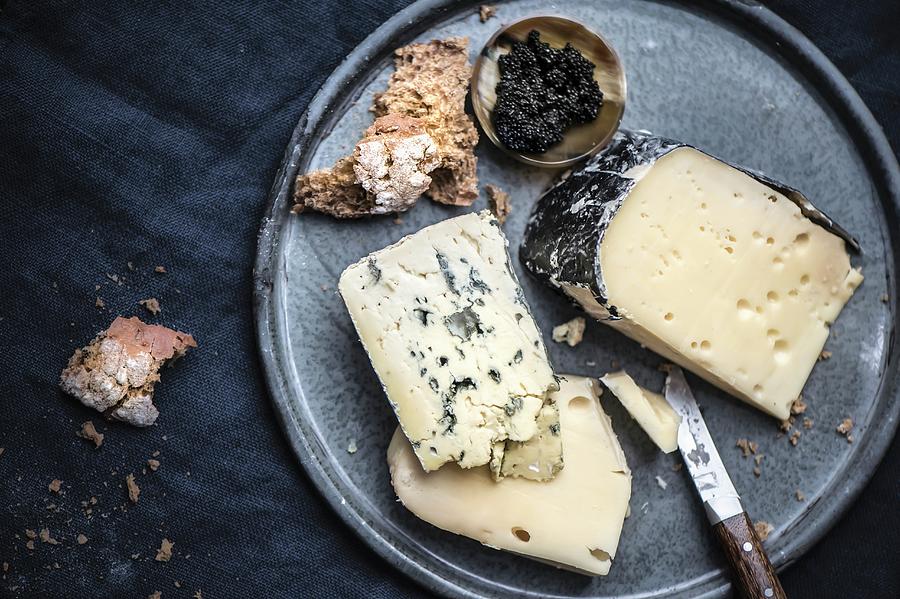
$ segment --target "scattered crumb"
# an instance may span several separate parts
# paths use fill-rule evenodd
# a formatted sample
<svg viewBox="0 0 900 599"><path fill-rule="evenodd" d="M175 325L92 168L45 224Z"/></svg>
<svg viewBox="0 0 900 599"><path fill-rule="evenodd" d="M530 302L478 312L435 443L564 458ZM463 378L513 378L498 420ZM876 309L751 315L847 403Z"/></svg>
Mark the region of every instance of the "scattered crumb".
<svg viewBox="0 0 900 599"><path fill-rule="evenodd" d="M796 430L791 433L791 434L789 438L789 442L790 442L792 446L797 446L799 442L799 440L801 436L801 431L797 430Z"/></svg>
<svg viewBox="0 0 900 599"><path fill-rule="evenodd" d="M103 444L104 435L96 430L91 420L87 420L82 425L82 429L77 434L78 436L95 444L95 448L99 448Z"/></svg>
<svg viewBox="0 0 900 599"><path fill-rule="evenodd" d="M769 523L765 521L758 521L754 523L754 528L760 541L765 541L774 530L774 527Z"/></svg>
<svg viewBox="0 0 900 599"><path fill-rule="evenodd" d="M174 582L174 586L177 588L181 588L181 583L179 580L175 580Z"/></svg>
<svg viewBox="0 0 900 599"><path fill-rule="evenodd" d="M59 541L52 537L48 528L42 528L39 534L40 540L44 543L55 545L59 544Z"/></svg>
<svg viewBox="0 0 900 599"><path fill-rule="evenodd" d="M174 543L170 541L166 538L162 538L161 545L157 552L155 557L155 561L167 562L171 559L172 555L172 550Z"/></svg>
<svg viewBox="0 0 900 599"><path fill-rule="evenodd" d="M156 450L151 454L154 458L159 456L160 455L160 451L158 450Z"/></svg>
<svg viewBox="0 0 900 599"><path fill-rule="evenodd" d="M154 272L162 274L165 274L167 271L165 267L161 265L157 265L154 269Z"/></svg>
<svg viewBox="0 0 900 599"><path fill-rule="evenodd" d="M62 481L58 479L53 479L48 485L48 490L54 493L59 493L60 491Z"/></svg>
<svg viewBox="0 0 900 599"><path fill-rule="evenodd" d="M159 591L154 591L150 596L149 594L148 599L161 599L161 592Z"/></svg>
<svg viewBox="0 0 900 599"><path fill-rule="evenodd" d="M116 274L106 273L106 277L116 284L120 284L121 285L120 277Z"/></svg>
<svg viewBox="0 0 900 599"><path fill-rule="evenodd" d="M801 395L791 404L791 414L796 415L805 413L807 406Z"/></svg>
<svg viewBox="0 0 900 599"><path fill-rule="evenodd" d="M497 9L494 5L482 5L478 7L480 21L483 23L487 22L491 18L496 15Z"/></svg>
<svg viewBox="0 0 900 599"><path fill-rule="evenodd" d="M837 432L841 434L846 436L852 429L854 424L851 418L847 417L840 423L836 429Z"/></svg>
<svg viewBox="0 0 900 599"><path fill-rule="evenodd" d="M357 444L355 439L351 439L349 443L348 442L347 451L348 453L352 454L356 453L358 449Z"/></svg>
<svg viewBox="0 0 900 599"><path fill-rule="evenodd" d="M884 293L881 297L881 302L887 304L889 301L889 295L886 293Z"/></svg>
<svg viewBox="0 0 900 599"><path fill-rule="evenodd" d="M848 443L853 443L854 441L854 437L852 434L848 434L846 437Z"/></svg>
<svg viewBox="0 0 900 599"><path fill-rule="evenodd" d="M87 543L88 539L85 534L79 533L76 538L76 541L78 545L83 545Z"/></svg>
<svg viewBox="0 0 900 599"><path fill-rule="evenodd" d="M592 360L586 360L585 362L586 366L590 367L592 368L596 366L596 361Z"/></svg>
<svg viewBox="0 0 900 599"><path fill-rule="evenodd" d="M803 428L808 430L812 428L813 426L813 420L807 417L805 417L802 422Z"/></svg>
<svg viewBox="0 0 900 599"><path fill-rule="evenodd" d="M757 466L753 468L753 473L755 477L759 478L761 475L761 469Z"/></svg>
<svg viewBox="0 0 900 599"><path fill-rule="evenodd" d="M95 300L95 307L99 309L101 309L105 308L105 303L98 295Z"/></svg>
<svg viewBox="0 0 900 599"><path fill-rule="evenodd" d="M134 262L128 261L126 264L127 267L129 271L133 272L135 271L135 267L133 263Z"/></svg>
<svg viewBox="0 0 900 599"><path fill-rule="evenodd" d="M9 565L7 562L3 562L2 566L3 572L7 572L9 569Z"/></svg>
<svg viewBox="0 0 900 599"><path fill-rule="evenodd" d="M37 534L34 530L30 529L25 529L25 534L27 538L33 540L37 538Z"/></svg>
<svg viewBox="0 0 900 599"><path fill-rule="evenodd" d="M34 542L33 540L30 540L25 543L27 549L33 551L35 547Z"/></svg>
<svg viewBox="0 0 900 599"><path fill-rule="evenodd" d="M748 439L741 438L736 441L736 447L740 448L742 452L742 457L748 457L752 454L756 454L758 450L758 443L753 441L749 441Z"/></svg>
<svg viewBox="0 0 900 599"><path fill-rule="evenodd" d="M138 502L140 493L140 489L135 481L133 473L126 476L126 483L128 494L129 499L131 502L136 504Z"/></svg>
<svg viewBox="0 0 900 599"><path fill-rule="evenodd" d="M665 480L660 477L661 476L656 476L655 478L657 483L660 488L664 490L666 489L668 485Z"/></svg>
<svg viewBox="0 0 900 599"><path fill-rule="evenodd" d="M194 599L202 599L202 591L199 589L194 593L193 598Z"/></svg>
<svg viewBox="0 0 900 599"><path fill-rule="evenodd" d="M392 218L392 223L396 225L399 225L403 223L403 219L398 215L393 219Z"/></svg>
<svg viewBox="0 0 900 599"><path fill-rule="evenodd" d="M786 420L781 421L780 426L780 430L785 433L790 431L795 421L795 416L791 416Z"/></svg>
<svg viewBox="0 0 900 599"><path fill-rule="evenodd" d="M795 492L795 497L798 502L802 502L806 500L806 496L805 495L801 490L797 489Z"/></svg>
<svg viewBox="0 0 900 599"><path fill-rule="evenodd" d="M586 322L584 318L579 316L567 322L554 327L552 333L552 340L558 343L565 342L571 347L578 345L583 339L584 330L586 326Z"/></svg>
<svg viewBox="0 0 900 599"><path fill-rule="evenodd" d="M759 454L754 456L754 461L756 466L759 466L765 456L763 454Z"/></svg>
<svg viewBox="0 0 900 599"><path fill-rule="evenodd" d="M502 226L511 212L511 208L510 195L499 187L492 184L487 184L486 187L490 210Z"/></svg>
<svg viewBox="0 0 900 599"><path fill-rule="evenodd" d="M675 473L676 472L680 471L683 467L683 463L681 462L677 462L672 465L672 469Z"/></svg>
<svg viewBox="0 0 900 599"><path fill-rule="evenodd" d="M831 351L826 350L822 350L822 351L819 356L818 360L820 361L824 361L830 359L833 355Z"/></svg>
<svg viewBox="0 0 900 599"><path fill-rule="evenodd" d="M151 297L143 300L140 300L139 303L141 305L149 312L154 315L158 315L161 311L161 308L159 302L156 298Z"/></svg>
<svg viewBox="0 0 900 599"><path fill-rule="evenodd" d="M160 462L157 460L152 458L147 460L148 468L149 466L150 470L154 472L158 470L160 466Z"/></svg>

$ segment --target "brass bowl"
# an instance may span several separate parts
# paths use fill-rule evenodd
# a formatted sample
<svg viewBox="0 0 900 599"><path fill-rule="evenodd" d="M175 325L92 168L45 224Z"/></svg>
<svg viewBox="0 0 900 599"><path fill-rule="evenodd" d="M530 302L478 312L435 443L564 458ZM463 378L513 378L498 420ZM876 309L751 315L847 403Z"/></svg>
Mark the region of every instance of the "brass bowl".
<svg viewBox="0 0 900 599"><path fill-rule="evenodd" d="M613 47L603 37L577 22L560 16L535 16L516 21L500 29L489 39L476 61L473 69L471 98L474 111L483 130L491 141L505 153L522 162L539 167L557 168L571 165L597 152L607 145L619 127L624 110L626 95L626 80L623 66ZM495 89L500 77L497 60L502 55L509 52L513 43L525 41L530 30L538 30L543 41L561 49L568 41L596 66L594 76L603 94L603 102L596 120L566 130L562 141L541 154L516 152L505 147L499 140L493 125L492 114L496 101Z"/></svg>

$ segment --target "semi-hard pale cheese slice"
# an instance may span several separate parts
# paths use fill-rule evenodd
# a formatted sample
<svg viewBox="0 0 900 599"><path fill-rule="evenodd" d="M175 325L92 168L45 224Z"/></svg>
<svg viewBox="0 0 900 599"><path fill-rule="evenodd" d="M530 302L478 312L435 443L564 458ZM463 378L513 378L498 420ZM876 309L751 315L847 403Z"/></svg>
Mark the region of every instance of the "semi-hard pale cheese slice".
<svg viewBox="0 0 900 599"><path fill-rule="evenodd" d="M613 393L630 414L653 441L663 452L669 453L677 450L677 435L681 419L662 395L652 392L637 385L633 379L624 370L604 375L600 380Z"/></svg>
<svg viewBox="0 0 900 599"><path fill-rule="evenodd" d="M564 375L559 391L551 395L559 409L560 427L566 467L549 482L537 482L520 478L507 478L495 483L488 467L466 470L451 465L429 474L421 469L408 442L398 429L388 449L388 458L393 486L401 502L418 517L440 528L475 539L486 545L525 555L561 567L592 575L607 575L616 551L631 492L631 475L609 419L598 402L599 388L593 379Z"/></svg>
<svg viewBox="0 0 900 599"><path fill-rule="evenodd" d="M527 230L521 256L530 270L562 289L593 316L734 395L779 418L788 418L791 403L798 397L827 339L829 328L863 278L852 266L838 227L795 190L727 164L689 146L641 133L621 132L614 144L551 190L538 203Z"/></svg>
<svg viewBox="0 0 900 599"><path fill-rule="evenodd" d="M527 441L537 433L537 418L550 391L557 388L547 353L508 259L506 238L488 211L455 217L423 229L345 269L338 287L369 357L405 432L425 470L434 470L451 460L466 468L488 464L495 448L502 449L505 440Z"/></svg>

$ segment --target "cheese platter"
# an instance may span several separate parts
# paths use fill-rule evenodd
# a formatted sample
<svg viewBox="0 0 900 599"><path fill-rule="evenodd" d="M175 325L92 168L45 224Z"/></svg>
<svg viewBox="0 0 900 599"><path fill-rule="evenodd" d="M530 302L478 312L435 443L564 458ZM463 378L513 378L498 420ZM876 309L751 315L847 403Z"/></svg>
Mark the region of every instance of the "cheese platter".
<svg viewBox="0 0 900 599"><path fill-rule="evenodd" d="M884 136L848 83L807 40L768 10L750 3L573 2L558 6L531 0L498 3L487 20L477 4L419 0L379 28L334 71L303 115L286 150L262 225L254 277L258 339L275 410L300 461L325 498L373 550L430 589L446 596L665 597L722 596L730 589L727 562L712 540L688 473L672 453L678 418L664 409L662 368L672 361L694 373L689 382L731 478L775 568L785 568L821 537L862 488L896 430L899 405L895 333L900 175ZM466 95L471 64L503 27L544 13L579 21L616 49L629 83L621 129L594 155L563 169L539 168L481 136ZM499 137L533 150L602 113L574 49L550 47L533 35L506 43L525 60L563 61L587 106L570 106L574 120L537 132L511 118ZM489 184L509 195L502 211ZM522 111L521 96L506 104Z"/></svg>

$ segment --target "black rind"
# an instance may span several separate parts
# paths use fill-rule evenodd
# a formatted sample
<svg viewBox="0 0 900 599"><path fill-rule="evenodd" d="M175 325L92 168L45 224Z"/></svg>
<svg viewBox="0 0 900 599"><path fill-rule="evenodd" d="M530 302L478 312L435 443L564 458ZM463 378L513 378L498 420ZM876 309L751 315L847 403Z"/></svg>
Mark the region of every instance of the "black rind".
<svg viewBox="0 0 900 599"><path fill-rule="evenodd" d="M629 170L638 166L650 166L661 157L679 147L689 147L702 151L682 142L653 135L645 131L631 131L622 129L616 134L609 146L588 160L579 169L565 175L537 201L527 225L520 251L521 260L530 273L556 287L564 283L589 289L614 318L617 310L608 304L606 290L600 266L599 249L604 233L636 181L627 174ZM845 240L852 249L860 251L857 241L825 214L815 208L801 192L762 174L711 156L743 172L793 201L807 218Z"/></svg>

